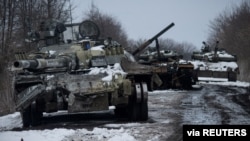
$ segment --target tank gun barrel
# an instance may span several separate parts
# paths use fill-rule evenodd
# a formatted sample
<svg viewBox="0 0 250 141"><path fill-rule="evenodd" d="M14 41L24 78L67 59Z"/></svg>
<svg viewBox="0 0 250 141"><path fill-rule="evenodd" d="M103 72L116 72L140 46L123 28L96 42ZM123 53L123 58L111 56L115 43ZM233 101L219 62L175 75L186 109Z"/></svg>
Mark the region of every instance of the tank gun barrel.
<svg viewBox="0 0 250 141"><path fill-rule="evenodd" d="M150 44L164 33L176 24L172 23L170 24L154 36L150 39L145 42L132 53L134 55L136 55Z"/></svg>
<svg viewBox="0 0 250 141"><path fill-rule="evenodd" d="M48 68L65 68L65 67L69 69L74 69L75 65L75 60L69 56L64 56L62 57L61 57L53 59L40 59L24 60L19 60L15 61L13 65L15 68L32 69L36 70Z"/></svg>
<svg viewBox="0 0 250 141"><path fill-rule="evenodd" d="M17 68L33 68L33 69L37 67L38 62L35 60L19 60L14 62L14 67Z"/></svg>

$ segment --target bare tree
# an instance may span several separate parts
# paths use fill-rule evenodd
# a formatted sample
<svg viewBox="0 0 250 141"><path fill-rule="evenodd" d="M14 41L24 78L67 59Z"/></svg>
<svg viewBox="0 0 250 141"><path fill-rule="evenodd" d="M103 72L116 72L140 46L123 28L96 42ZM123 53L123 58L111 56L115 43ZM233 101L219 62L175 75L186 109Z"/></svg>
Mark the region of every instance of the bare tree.
<svg viewBox="0 0 250 141"><path fill-rule="evenodd" d="M14 0L1 0L0 9L0 19L1 17L0 24L0 29L1 27L0 34L1 41L0 48L0 99L3 101L0 103L1 109L2 109L6 110L4 111L0 111L1 115L1 112L12 111L14 106L10 106L13 104L13 99L12 90L9 84L11 83L11 78L8 72L8 61L11 60L11 51L13 44L13 32L15 16L14 17L16 10L16 1Z"/></svg>
<svg viewBox="0 0 250 141"><path fill-rule="evenodd" d="M16 27L16 32L18 32L19 37L19 42L20 46L27 46L25 47L29 46L23 42L26 37L28 32L38 30L41 22L47 20L49 20L54 19L64 23L65 22L70 18L70 7L69 0L23 0L18 2L18 5L17 20L19 23Z"/></svg>
<svg viewBox="0 0 250 141"><path fill-rule="evenodd" d="M179 54L183 56L183 59L190 60L191 58L191 56L193 52L196 48L193 44L187 42L179 43L171 39L160 39L159 42L161 49L168 50L173 50L177 52Z"/></svg>
<svg viewBox="0 0 250 141"><path fill-rule="evenodd" d="M94 22L99 26L100 30L100 37L103 38L110 37L119 42L123 47L127 47L127 41L128 43L127 35L123 28L122 27L121 23L116 20L115 18L110 15L101 13L99 9L92 3L90 11L86 12L86 19L90 20Z"/></svg>
<svg viewBox="0 0 250 141"><path fill-rule="evenodd" d="M0 110L0 114L4 112L10 112L14 110L14 105L12 87L12 75L9 70L10 70L9 63L14 60L13 56L14 50L18 47L21 49L26 46L24 40L26 36L28 31L35 30L39 27L38 26L42 20L51 19L56 19L65 22L69 17L69 12L67 2L70 0L10 0L0 0L0 102L0 109L5 110L5 111Z"/></svg>
<svg viewBox="0 0 250 141"><path fill-rule="evenodd" d="M210 36L208 40L213 43L216 40L220 41L219 47L225 48L228 52L237 55L240 74L238 78L243 81L249 81L250 79L250 74L248 70L250 69L250 58L246 57L244 57L250 54L250 21L250 1L246 0L242 2L240 6L236 6L231 9L224 12L218 16L215 20L211 22L211 31Z"/></svg>
<svg viewBox="0 0 250 141"><path fill-rule="evenodd" d="M175 41L172 39L166 38L168 39L159 38L159 44L160 50L171 50L175 51L179 54L183 56L183 59L190 60L193 52L196 48L193 44L187 42L179 43ZM133 52L134 50L144 44L147 40L145 39L140 39L136 41L134 40L130 40L129 43L129 47L130 45L129 51ZM147 50L152 51L156 51L156 47L155 42L152 42L148 47L144 49L141 53L145 52Z"/></svg>
<svg viewBox="0 0 250 141"><path fill-rule="evenodd" d="M48 13L44 15L46 20L46 18L49 19L56 19L60 21L65 22L68 20L70 15L69 16L69 11L70 9L69 4L66 3L70 1L68 0L41 0L43 1L39 1L40 9L40 10L46 12L44 13Z"/></svg>
<svg viewBox="0 0 250 141"><path fill-rule="evenodd" d="M131 52L130 53L134 52L137 48L147 41L148 40L144 39L140 38L142 39L134 40L132 39L128 40L128 44L127 51ZM141 51L144 52L144 51L145 50Z"/></svg>

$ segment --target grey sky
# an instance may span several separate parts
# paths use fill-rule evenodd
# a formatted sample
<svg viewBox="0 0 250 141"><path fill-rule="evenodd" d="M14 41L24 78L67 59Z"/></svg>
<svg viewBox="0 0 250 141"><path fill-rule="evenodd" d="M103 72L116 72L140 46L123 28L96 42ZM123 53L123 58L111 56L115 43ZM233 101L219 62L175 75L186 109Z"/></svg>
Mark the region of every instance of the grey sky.
<svg viewBox="0 0 250 141"><path fill-rule="evenodd" d="M84 16L84 13L90 9L92 1L98 7L100 11L110 15L116 18L122 25L128 36L128 38L136 40L142 38L147 38L148 39L174 21L175 25L161 37L164 38L169 38L181 43L182 42L188 42L193 44L199 48L201 47L203 41L207 39L209 32L209 26L211 21L216 17L227 9L231 9L235 4L239 5L241 2L241 0L72 0L72 4L76 7L73 13L74 22L81 22Z"/></svg>

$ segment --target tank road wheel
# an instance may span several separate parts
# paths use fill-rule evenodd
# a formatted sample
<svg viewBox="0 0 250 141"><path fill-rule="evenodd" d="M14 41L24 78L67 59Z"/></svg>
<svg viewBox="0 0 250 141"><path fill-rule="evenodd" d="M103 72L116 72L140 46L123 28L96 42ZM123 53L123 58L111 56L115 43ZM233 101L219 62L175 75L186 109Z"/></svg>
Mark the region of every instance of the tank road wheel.
<svg viewBox="0 0 250 141"><path fill-rule="evenodd" d="M40 124L41 120L41 119L43 115L42 111L40 111L36 102L33 102L31 105L31 115L30 113L31 119L31 124L32 126L36 126Z"/></svg>
<svg viewBox="0 0 250 141"><path fill-rule="evenodd" d="M116 107L116 109L114 111L116 117L127 117L127 113L128 115L127 111L127 107L126 106L122 107L121 106L119 107L120 106Z"/></svg>
<svg viewBox="0 0 250 141"><path fill-rule="evenodd" d="M25 127L29 127L31 123L30 124L31 118L30 114L31 116L31 106L28 107L21 112L21 115L24 129Z"/></svg>
<svg viewBox="0 0 250 141"><path fill-rule="evenodd" d="M142 94L141 92L142 96L141 107L141 119L142 121L146 121L148 118L148 91L147 84L145 83L141 83L142 92L141 90Z"/></svg>
<svg viewBox="0 0 250 141"><path fill-rule="evenodd" d="M26 127L39 125L42 117L43 116L41 111L39 111L39 108L38 110L36 102L34 102L23 111L21 113L23 125L24 129Z"/></svg>
<svg viewBox="0 0 250 141"><path fill-rule="evenodd" d="M129 115L129 119L133 121L144 121L148 119L148 113L147 92L147 84L145 83L141 83L143 84L136 83L133 91L133 95L130 97L129 102L129 107L128 111Z"/></svg>
<svg viewBox="0 0 250 141"><path fill-rule="evenodd" d="M132 94L129 99L129 104L128 109L129 119L133 121L139 121L140 111L140 104L141 92L141 88L139 83L136 83L133 89L131 90L133 91Z"/></svg>
<svg viewBox="0 0 250 141"><path fill-rule="evenodd" d="M129 119L133 121L139 121L139 118L140 114L139 116L140 110L140 105L138 103L135 102L131 103L130 107L131 106L129 109L130 109L129 112Z"/></svg>

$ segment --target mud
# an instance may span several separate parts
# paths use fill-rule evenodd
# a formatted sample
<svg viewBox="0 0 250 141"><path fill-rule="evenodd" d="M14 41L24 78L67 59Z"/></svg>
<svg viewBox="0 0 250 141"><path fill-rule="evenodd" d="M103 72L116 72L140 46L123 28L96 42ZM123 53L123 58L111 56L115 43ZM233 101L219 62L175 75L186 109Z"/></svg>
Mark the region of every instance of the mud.
<svg viewBox="0 0 250 141"><path fill-rule="evenodd" d="M12 129L16 131L27 130L38 130L59 128L76 129L80 129L84 128L92 131L94 127L114 129L124 128L125 131L134 136L135 140L142 141L148 140L155 141L182 141L182 126L185 124L233 124L250 125L250 96L249 91L245 88L228 86L208 85L202 85L202 89L198 90L177 90L159 91L149 92L149 101L148 105L149 111L149 118L147 122L130 123L126 118L117 118L112 110L95 113L90 113L72 114L62 113L58 115L48 114L43 118L41 125L24 129ZM70 140L74 139L74 135L66 138L65 140Z"/></svg>

